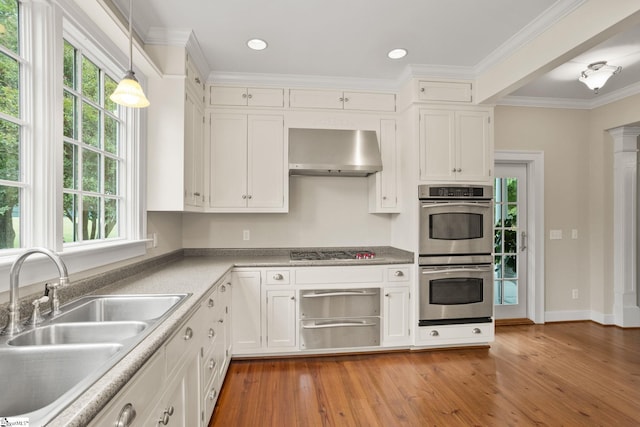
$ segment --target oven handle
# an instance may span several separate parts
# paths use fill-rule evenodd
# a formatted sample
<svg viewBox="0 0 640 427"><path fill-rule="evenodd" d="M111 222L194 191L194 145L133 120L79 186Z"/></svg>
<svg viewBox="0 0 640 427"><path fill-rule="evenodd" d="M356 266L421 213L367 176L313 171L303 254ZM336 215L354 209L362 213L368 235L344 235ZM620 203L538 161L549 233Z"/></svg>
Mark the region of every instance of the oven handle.
<svg viewBox="0 0 640 427"><path fill-rule="evenodd" d="M366 291L339 291L337 292L311 293L302 295L303 298L318 298L323 297L344 296L374 296L378 294L376 292Z"/></svg>
<svg viewBox="0 0 640 427"><path fill-rule="evenodd" d="M448 202L444 203L440 202L422 202L422 208L436 208L457 206L464 207L472 207L491 208L491 202Z"/></svg>
<svg viewBox="0 0 640 427"><path fill-rule="evenodd" d="M364 321L354 321L352 322L338 321L335 322L309 325L302 325L302 329L322 329L326 328L347 327L366 327L375 326L378 324Z"/></svg>
<svg viewBox="0 0 640 427"><path fill-rule="evenodd" d="M454 268L440 267L424 268L423 266L421 273L424 274L433 274L452 273L475 272L492 272L491 266L478 266L476 267L468 267Z"/></svg>

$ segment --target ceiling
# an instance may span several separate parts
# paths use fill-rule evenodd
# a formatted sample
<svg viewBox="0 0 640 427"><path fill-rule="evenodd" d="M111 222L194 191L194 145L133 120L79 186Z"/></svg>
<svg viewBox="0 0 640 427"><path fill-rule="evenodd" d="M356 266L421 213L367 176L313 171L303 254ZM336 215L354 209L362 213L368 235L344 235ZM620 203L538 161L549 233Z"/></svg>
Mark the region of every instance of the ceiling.
<svg viewBox="0 0 640 427"><path fill-rule="evenodd" d="M259 80L259 76L276 76L293 81L361 81L373 86L391 88L409 75L425 75L449 78L474 78L582 4L586 0L400 0L188 0L182 1L136 0L134 4L134 27L146 43L170 42L177 34L193 34L201 49L203 67L210 69L209 80L222 81L226 78ZM589 105L626 88L637 86L640 79L640 24L578 55L573 59L511 93L504 100L550 99ZM611 79L597 96L576 79L589 63L601 60L624 67L622 72ZM269 44L265 51L252 51L245 45L250 38L262 38ZM398 60L387 59L387 51L399 47L408 49L408 56ZM128 0L113 0L124 13L128 13Z"/></svg>

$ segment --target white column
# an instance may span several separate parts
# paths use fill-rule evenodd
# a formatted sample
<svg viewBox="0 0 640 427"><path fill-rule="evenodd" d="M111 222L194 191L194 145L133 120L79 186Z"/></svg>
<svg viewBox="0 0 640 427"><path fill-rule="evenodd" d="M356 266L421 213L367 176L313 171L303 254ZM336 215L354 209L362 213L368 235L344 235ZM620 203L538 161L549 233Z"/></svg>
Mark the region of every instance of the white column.
<svg viewBox="0 0 640 427"><path fill-rule="evenodd" d="M614 186L613 190L614 202L613 226L614 230L614 308L613 306L615 324L622 327L635 327L640 326L640 309L638 302L637 269L638 265L637 250L638 238L637 234L638 190L638 137L640 133L640 127L631 127L627 126L608 130L614 141Z"/></svg>

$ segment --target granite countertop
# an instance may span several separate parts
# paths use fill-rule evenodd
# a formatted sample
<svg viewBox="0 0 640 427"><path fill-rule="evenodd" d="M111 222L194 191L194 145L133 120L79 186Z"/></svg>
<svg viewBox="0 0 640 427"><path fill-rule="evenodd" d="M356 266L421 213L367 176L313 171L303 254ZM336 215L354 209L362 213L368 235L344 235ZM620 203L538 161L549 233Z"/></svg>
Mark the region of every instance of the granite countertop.
<svg viewBox="0 0 640 427"><path fill-rule="evenodd" d="M289 261L289 249L233 249L229 250L217 249L183 249L183 256L174 261L147 270L98 289L94 294L136 294L187 293L191 294L176 310L139 344L71 404L62 411L47 425L53 427L84 426L103 408L175 331L197 308L199 303L205 299L214 284L235 267L244 268L327 266L403 264L410 264L414 262L413 253L388 247L375 247L376 258L369 260L361 260L356 264L337 260L332 262L324 261Z"/></svg>

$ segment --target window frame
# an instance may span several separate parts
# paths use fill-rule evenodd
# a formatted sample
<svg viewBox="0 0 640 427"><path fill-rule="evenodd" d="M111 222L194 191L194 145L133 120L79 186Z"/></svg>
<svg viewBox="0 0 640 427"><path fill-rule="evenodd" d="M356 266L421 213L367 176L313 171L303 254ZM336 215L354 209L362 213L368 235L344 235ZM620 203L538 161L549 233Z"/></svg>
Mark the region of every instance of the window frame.
<svg viewBox="0 0 640 427"><path fill-rule="evenodd" d="M22 193L22 248L0 250L0 293L9 289L9 270L12 263L24 249L36 246L46 247L59 253L67 265L70 275L145 255L147 247L144 179L146 171L144 160L146 153L145 142L146 114L144 110L125 108L123 119L127 125L120 131L125 145L119 154L123 159L120 181L121 191L126 200L121 208L120 238L63 244L62 210L63 202L63 69L64 39L92 54L89 59L96 61L112 76L122 76L127 66L127 57L105 33L96 27L89 17L66 0L51 2L21 0L20 5L20 17L21 55L27 65L21 68L22 121L26 123L22 137L24 142L23 177L25 189ZM20 284L25 285L52 279L56 271L47 259L35 256L28 259L26 263L33 267L24 268L20 275ZM136 72L143 87L146 82L143 74Z"/></svg>

